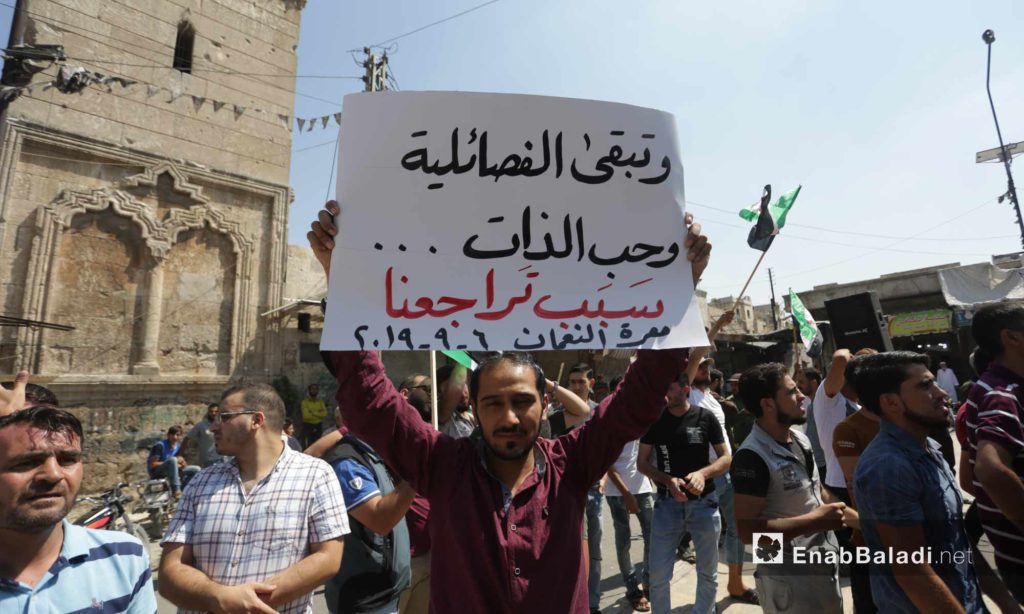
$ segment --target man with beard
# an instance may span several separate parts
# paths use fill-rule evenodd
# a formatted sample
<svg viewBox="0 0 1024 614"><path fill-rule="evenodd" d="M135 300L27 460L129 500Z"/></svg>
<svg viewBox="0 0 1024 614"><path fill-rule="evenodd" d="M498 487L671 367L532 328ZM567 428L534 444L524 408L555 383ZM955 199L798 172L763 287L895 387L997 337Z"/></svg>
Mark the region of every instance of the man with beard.
<svg viewBox="0 0 1024 614"><path fill-rule="evenodd" d="M852 523L855 515L841 502L833 501L821 485L807 437L795 426L806 422L806 414L801 405L804 397L781 363L767 363L748 369L740 378L740 391L745 407L758 419L733 459L731 470L735 496L735 515L742 541L780 557L777 563L759 565L755 577L763 611L770 614L780 612L840 614L843 610L836 563L802 564L793 560L794 547L825 554L838 552L838 545L832 530L840 528L845 520ZM782 533L782 543L765 542L753 543L753 533Z"/></svg>
<svg viewBox="0 0 1024 614"><path fill-rule="evenodd" d="M72 414L49 405L38 405L0 418L0 582L0 612L53 612L96 611L150 614L156 610L147 550L135 537L119 531L95 530L73 525L64 518L73 505L83 477L81 422Z"/></svg>
<svg viewBox="0 0 1024 614"><path fill-rule="evenodd" d="M658 416L666 389L686 365L686 349L640 351L618 390L603 401L590 421L557 439L538 438L542 410L547 402L544 373L529 357L511 353L496 355L480 363L469 379L469 394L481 437L454 439L432 430L390 383L376 352L324 351L324 360L338 381L338 403L351 430L374 447L397 473L429 500L431 543L445 554L431 558L431 611L439 614L451 612L553 612L579 614L587 611L588 601L581 534L586 492L611 466L626 443L640 436ZM336 228L333 217L341 211L331 200L307 236L315 254L328 275ZM707 266L711 246L694 223L682 243L696 281Z"/></svg>
<svg viewBox="0 0 1024 614"><path fill-rule="evenodd" d="M651 525L652 541L649 561L651 585L650 596L653 612L667 614L671 608L669 585L672 577L677 545L685 532L689 532L696 550L697 587L693 613L710 614L714 612L717 588L718 544L721 527L716 477L728 471L731 458L723 430L717 419L707 409L690 404L688 380L684 373L670 384L667 394L667 404L660 418L641 439L637 460L637 468L659 486ZM708 446L716 452L716 459L709 464Z"/></svg>
<svg viewBox="0 0 1024 614"><path fill-rule="evenodd" d="M860 528L871 553L871 588L874 601L883 612L987 612L969 554L971 550L962 515L963 501L956 481L934 440L928 438L929 427L946 422L946 395L928 368L929 356L910 352L889 352L858 358L855 378L859 401L881 417L880 431L861 455L854 476L853 491L860 510Z"/></svg>
<svg viewBox="0 0 1024 614"><path fill-rule="evenodd" d="M731 598L754 605L759 603L757 593L745 585L742 576L742 570L744 558L744 548L735 526L733 500L733 488L728 471L714 477L715 487L722 514L725 552L728 571L727 589ZM693 361L688 367L688 375L693 383L689 399L690 404L707 409L717 420L726 437L725 446L726 453L731 455L733 451L732 445L734 420L727 417L726 412L713 389L713 373L714 360L706 355L710 348L702 348L694 351L694 358L702 356L695 369ZM718 334L734 320L734 311L727 309L711 327L708 333L709 341L713 343ZM709 460L713 461L721 456L709 447Z"/></svg>
<svg viewBox="0 0 1024 614"><path fill-rule="evenodd" d="M438 390L438 431L455 438L469 437L477 426L469 409L469 392L467 384L468 370L460 364L444 365L438 368L434 380Z"/></svg>
<svg viewBox="0 0 1024 614"><path fill-rule="evenodd" d="M272 387L265 384L245 384L225 390L219 403L220 411L212 428L218 453L235 458L203 470L186 491L161 542L163 548L159 576L159 593L178 606L180 612L244 612L302 614L309 612L313 590L338 571L342 556L342 536L350 531L340 484L327 462L292 450L280 439L285 415L284 403Z"/></svg>

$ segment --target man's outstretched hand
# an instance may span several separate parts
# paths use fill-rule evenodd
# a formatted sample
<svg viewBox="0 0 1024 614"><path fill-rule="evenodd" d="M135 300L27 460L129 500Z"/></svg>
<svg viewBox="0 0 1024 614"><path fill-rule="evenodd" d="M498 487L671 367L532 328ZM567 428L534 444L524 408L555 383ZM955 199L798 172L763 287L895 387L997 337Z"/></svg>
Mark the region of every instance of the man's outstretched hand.
<svg viewBox="0 0 1024 614"><path fill-rule="evenodd" d="M315 255L329 279L331 253L335 245L335 240L338 230L335 217L340 213L340 209L336 201L331 200L326 203L324 209L319 212L317 220L311 224L311 231L307 233L307 239ZM683 246L686 251L686 256L691 265L694 284L700 279L709 262L712 246L707 237L701 234L701 227L699 223L694 223L692 214L686 213L685 220L687 231Z"/></svg>

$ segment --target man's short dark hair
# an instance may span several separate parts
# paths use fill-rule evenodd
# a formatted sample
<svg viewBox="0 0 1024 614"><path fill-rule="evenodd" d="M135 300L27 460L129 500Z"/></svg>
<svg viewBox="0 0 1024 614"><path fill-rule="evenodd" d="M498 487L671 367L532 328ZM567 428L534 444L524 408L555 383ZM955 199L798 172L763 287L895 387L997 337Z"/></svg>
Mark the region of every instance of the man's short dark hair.
<svg viewBox="0 0 1024 614"><path fill-rule="evenodd" d="M214 408L218 408L219 406L219 404L215 402L208 404L208 411Z"/></svg>
<svg viewBox="0 0 1024 614"><path fill-rule="evenodd" d="M78 418L69 412L52 405L42 404L18 411L0 418L0 429L19 424L26 424L33 428L49 433L57 433L65 435L70 439L73 435L81 441L83 437L82 425Z"/></svg>
<svg viewBox="0 0 1024 614"><path fill-rule="evenodd" d="M534 371L536 388L540 397L543 398L546 390L546 380L542 368L536 363L531 355L522 353L506 352L490 356L482 361L472 372L469 379L469 388L470 398L475 405L479 392L480 380L483 373L502 363L509 363L511 366L529 368Z"/></svg>
<svg viewBox="0 0 1024 614"><path fill-rule="evenodd" d="M415 387L422 387L424 386L429 388L431 386L431 382L430 378L420 373L412 373L402 380L402 381L398 387L398 391L404 389L409 390ZM416 381L421 378L424 380L417 386ZM439 373L442 368L451 366L446 365L438 369ZM450 378L451 369L449 369L447 373Z"/></svg>
<svg viewBox="0 0 1024 614"><path fill-rule="evenodd" d="M293 419L289 418L285 418L282 430L285 430L290 427L294 425L294 423Z"/></svg>
<svg viewBox="0 0 1024 614"><path fill-rule="evenodd" d="M747 411L759 418L764 414L759 402L763 399L774 399L781 383L787 374L787 368L780 363L764 363L751 368L742 373L739 381L741 398Z"/></svg>
<svg viewBox="0 0 1024 614"><path fill-rule="evenodd" d="M282 430L286 413L283 402L274 388L268 384L260 383L243 383L228 388L222 395L220 400L221 404L228 397L238 393L242 393L242 401L246 409L262 412L270 429L278 432Z"/></svg>
<svg viewBox="0 0 1024 614"><path fill-rule="evenodd" d="M723 372L717 369L712 369L710 373L710 378L711 382L713 382L724 379L724 375Z"/></svg>
<svg viewBox="0 0 1024 614"><path fill-rule="evenodd" d="M805 379L812 380L816 381L820 383L822 379L822 376L819 370L815 368L805 368L802 372Z"/></svg>
<svg viewBox="0 0 1024 614"><path fill-rule="evenodd" d="M28 404L33 405L47 405L55 407L59 407L59 403L55 394L49 389L38 384L28 383L25 389L25 399ZM14 382L4 382L1 386L6 389L11 390L14 386Z"/></svg>
<svg viewBox="0 0 1024 614"><path fill-rule="evenodd" d="M588 380L591 376L591 368L588 364L584 363L579 363L571 368L568 373L570 375L574 373L582 373Z"/></svg>
<svg viewBox="0 0 1024 614"><path fill-rule="evenodd" d="M927 355L906 351L893 351L857 357L848 364L847 375L853 367L853 379L849 381L857 393L860 405L877 415L881 415L880 396L887 393L899 393L901 385L908 378L908 369L916 363L928 368L931 360Z"/></svg>
<svg viewBox="0 0 1024 614"><path fill-rule="evenodd" d="M168 436L172 435L181 434L183 431L183 427L179 425L173 425L168 428L167 433Z"/></svg>
<svg viewBox="0 0 1024 614"><path fill-rule="evenodd" d="M1019 302L1006 302L983 307L974 314L972 325L972 334L976 342L988 357L995 358L1000 357L1004 350L1000 337L1001 331L1008 329L1016 331L1024 331L1024 305Z"/></svg>

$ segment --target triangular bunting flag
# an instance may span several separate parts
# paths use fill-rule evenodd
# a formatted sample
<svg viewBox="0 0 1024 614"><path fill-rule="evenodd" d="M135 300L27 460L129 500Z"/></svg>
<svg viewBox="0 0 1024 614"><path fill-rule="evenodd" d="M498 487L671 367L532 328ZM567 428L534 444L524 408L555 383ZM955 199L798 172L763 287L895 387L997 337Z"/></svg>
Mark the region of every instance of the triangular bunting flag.
<svg viewBox="0 0 1024 614"><path fill-rule="evenodd" d="M320 118L322 124L322 128L326 128L331 117L326 115Z"/></svg>
<svg viewBox="0 0 1024 614"><path fill-rule="evenodd" d="M155 95L162 89L158 86L150 84L147 84L146 89L147 94L147 98L151 97Z"/></svg>
<svg viewBox="0 0 1024 614"><path fill-rule="evenodd" d="M235 119L240 118L244 113L246 111L246 107L235 104L233 107Z"/></svg>
<svg viewBox="0 0 1024 614"><path fill-rule="evenodd" d="M278 114L279 119L282 121L283 127L288 128L290 125L290 119L291 119L288 115L282 114Z"/></svg>
<svg viewBox="0 0 1024 614"><path fill-rule="evenodd" d="M193 103L194 107L196 111L200 110L200 109L205 102L206 98L199 96L193 95L191 96Z"/></svg>
<svg viewBox="0 0 1024 614"><path fill-rule="evenodd" d="M316 120L317 119L314 118L307 120L309 124L309 128L308 128L307 132L311 132L314 128L315 126Z"/></svg>
<svg viewBox="0 0 1024 614"><path fill-rule="evenodd" d="M333 116L336 123L340 126L341 116L341 112L336 112Z"/></svg>
<svg viewBox="0 0 1024 614"><path fill-rule="evenodd" d="M304 129L306 121L304 118L296 118L298 129L300 132Z"/></svg>
<svg viewBox="0 0 1024 614"><path fill-rule="evenodd" d="M226 105L226 103L221 101L216 100L212 100L212 104L214 112L217 112Z"/></svg>

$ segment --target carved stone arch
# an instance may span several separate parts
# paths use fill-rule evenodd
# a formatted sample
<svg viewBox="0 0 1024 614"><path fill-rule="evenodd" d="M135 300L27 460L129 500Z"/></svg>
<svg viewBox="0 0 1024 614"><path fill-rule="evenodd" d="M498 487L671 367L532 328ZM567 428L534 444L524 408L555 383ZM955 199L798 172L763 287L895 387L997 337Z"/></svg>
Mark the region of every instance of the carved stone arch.
<svg viewBox="0 0 1024 614"><path fill-rule="evenodd" d="M141 173L125 178L121 184L124 189L143 187L157 187L160 176L166 174L171 178L174 191L188 196L193 202L203 205L207 204L210 200L203 194L201 186L191 183L183 171L176 165L167 161L162 161L147 168Z"/></svg>
<svg viewBox="0 0 1024 614"><path fill-rule="evenodd" d="M110 188L101 188L88 191L64 190L55 201L43 208L37 222L37 229L40 235L54 234L50 230L60 230L53 237L59 240L59 234L70 227L72 221L77 215L88 212L100 212L110 208L118 215L129 219L138 226L142 237L151 254L158 259L163 257L170 245L162 224L154 218L148 207L125 192ZM56 247L55 243L50 246L51 251Z"/></svg>
<svg viewBox="0 0 1024 614"><path fill-rule="evenodd" d="M207 205L200 205L187 210L173 210L162 224L170 245L177 243L179 236L187 230L198 229L208 226L214 231L227 236L231 242L236 259L234 275L234 296L230 350L232 368L238 364L252 325L255 320L255 311L256 297L252 295L252 274L254 242L244 234L240 224L227 219L222 213Z"/></svg>
<svg viewBox="0 0 1024 614"><path fill-rule="evenodd" d="M36 222L36 234L32 241L23 307L23 311L29 319L44 320L48 318L47 309L51 302L50 294L55 288L54 277L58 269L57 262L62 237L77 216L89 213L99 214L109 209L116 215L130 221L138 230L144 246L154 261L160 261L170 245L163 227L151 214L147 207L125 192L108 187L89 190L63 190L55 200L38 211ZM41 350L43 346L43 329L21 329L18 338L20 352L28 365L37 370L41 367Z"/></svg>

